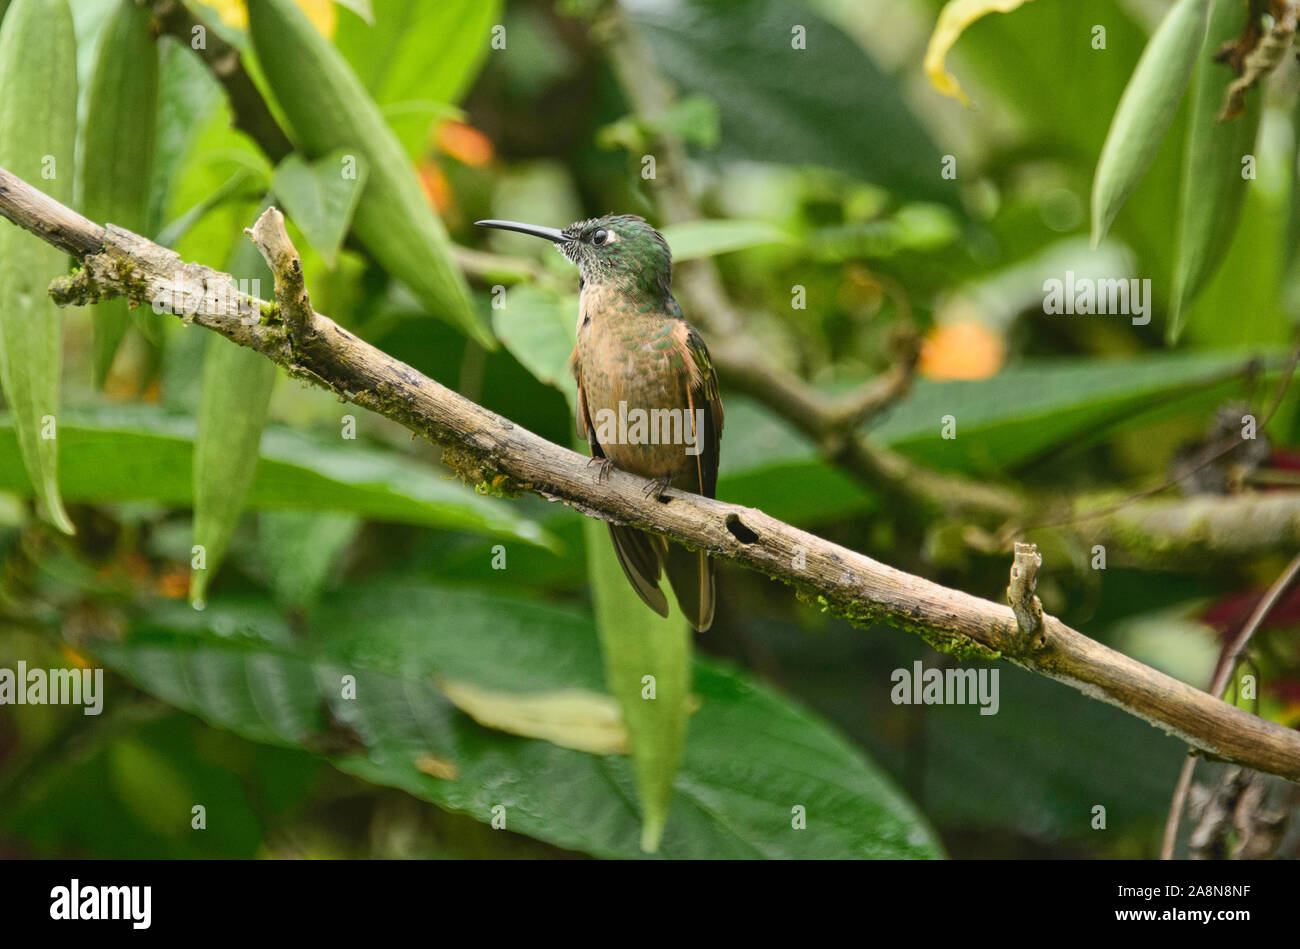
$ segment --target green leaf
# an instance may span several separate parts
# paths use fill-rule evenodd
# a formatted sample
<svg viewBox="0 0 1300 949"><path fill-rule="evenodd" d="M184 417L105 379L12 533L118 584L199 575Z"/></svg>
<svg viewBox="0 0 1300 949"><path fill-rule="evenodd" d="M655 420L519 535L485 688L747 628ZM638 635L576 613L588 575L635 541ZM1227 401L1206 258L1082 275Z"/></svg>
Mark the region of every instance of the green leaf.
<svg viewBox="0 0 1300 949"><path fill-rule="evenodd" d="M589 574L608 686L619 706L630 742L642 813L641 848L649 854L658 851L668 817L675 776L686 740L692 645L690 627L669 592L670 611L667 619L656 614L641 601L620 567L605 524L585 517L583 523Z"/></svg>
<svg viewBox="0 0 1300 949"><path fill-rule="evenodd" d="M130 0L119 0L103 29L97 49L95 70L90 81L83 139L80 181L81 211L95 223L112 223L145 236L152 236L149 229L150 190L158 116L159 58L156 42L150 32L151 12ZM93 368L95 387L102 387L128 323L128 303L121 298L93 304L94 343ZM162 338L161 317L140 306L133 311L138 328L155 342Z"/></svg>
<svg viewBox="0 0 1300 949"><path fill-rule="evenodd" d="M254 192L260 197L265 191L264 184L255 170L245 167L238 167L226 181L185 212L166 225L158 235L157 242L166 247L173 247L186 236L195 225L213 210L234 201L244 204Z"/></svg>
<svg viewBox="0 0 1300 949"><path fill-rule="evenodd" d="M1222 42L1237 37L1245 20L1246 8L1233 0L1215 0L1195 80L1190 126L1186 140L1179 209L1178 246L1175 268L1170 320L1166 335L1171 344L1179 339L1189 306L1221 262L1236 230L1250 182L1243 175L1242 158L1253 152L1262 110L1262 95L1254 94L1247 98L1244 114L1225 124L1216 120L1228 85L1235 78L1230 68L1212 60Z"/></svg>
<svg viewBox="0 0 1300 949"><path fill-rule="evenodd" d="M340 6L350 10L369 25L374 25L374 11L372 5L372 0L334 0L334 2Z"/></svg>
<svg viewBox="0 0 1300 949"><path fill-rule="evenodd" d="M259 444L278 367L260 354L215 335L208 342L204 363L197 433L194 448L194 544L204 549L204 565L192 573L190 598L197 603L205 599L207 583L217 573L236 526L258 466Z"/></svg>
<svg viewBox="0 0 1300 949"><path fill-rule="evenodd" d="M444 120L464 121L465 115L461 110L449 105L428 100L416 100L386 104L381 107L381 113L386 124L393 130L409 159L415 163L427 155L430 145L430 131L435 123Z"/></svg>
<svg viewBox="0 0 1300 949"><path fill-rule="evenodd" d="M765 221L751 220L720 220L694 221L665 227L662 232L670 247L674 262L686 261L774 243L789 243L790 237L779 228Z"/></svg>
<svg viewBox="0 0 1300 949"><path fill-rule="evenodd" d="M539 524L517 513L517 505L484 496L449 480L445 473L389 450L367 447L356 442L314 437L291 429L268 427L262 436L261 461L245 502L248 508L347 512L378 521L414 524L479 533L550 547L555 541ZM99 504L149 500L176 507L193 504L193 448L197 423L188 415L170 415L147 406L69 411L60 421L60 473L66 498ZM0 415L0 491L31 493L18 460L12 418Z"/></svg>
<svg viewBox="0 0 1300 949"><path fill-rule="evenodd" d="M1191 78L1205 35L1210 0L1180 0L1168 12L1148 44L1131 76L1115 113L1098 161L1092 195L1092 241L1095 246L1107 233L1113 220L1152 162L1167 131L1172 123L1185 89Z"/></svg>
<svg viewBox="0 0 1300 949"><path fill-rule="evenodd" d="M160 235L171 238L170 246L184 259L226 261L247 239L243 232L255 218L260 204L269 189L273 168L251 139L232 126L233 117L222 93L208 111L194 116L203 122L195 131L184 158L178 162L170 183L167 205L161 217L170 221Z"/></svg>
<svg viewBox="0 0 1300 949"><path fill-rule="evenodd" d="M432 314L454 326L490 350L497 345L472 308L465 280L453 260L450 241L443 225L430 206L399 141L342 55L318 33L304 14L289 0L248 0L251 43L268 84L307 157L319 158L341 149L355 157L358 167L366 169L367 179L353 217L352 231L386 271L409 287Z"/></svg>
<svg viewBox="0 0 1300 949"><path fill-rule="evenodd" d="M262 511L258 517L257 545L264 572L279 602L290 607L308 606L315 602L341 552L355 536L361 525L361 520L354 515L296 511Z"/></svg>
<svg viewBox="0 0 1300 949"><path fill-rule="evenodd" d="M488 823L502 806L507 828L565 847L605 857L641 856L639 817L630 802L635 786L632 764L625 755L593 755L485 728L458 710L431 681L434 674L501 691L602 690L598 639L589 615L503 595L403 584L351 590L322 602L304 634L294 634L279 617L255 605L230 610L224 600L200 615L176 602L162 603L119 643L95 642L92 653L147 691L214 724L259 742L316 750L339 769ZM888 778L824 723L735 671L703 659L694 666L695 714L660 852L670 858L789 858L934 857L941 853L930 829ZM807 830L791 830L792 806L807 808ZM429 757L451 766L438 777L419 768ZM356 699L341 698L342 676L355 676Z"/></svg>
<svg viewBox="0 0 1300 949"><path fill-rule="evenodd" d="M567 363L574 348L574 325L577 319L578 305L575 297L561 298L531 285L508 289L504 296L504 306L492 310L494 332L513 356L540 381L569 394L571 399L575 384Z"/></svg>
<svg viewBox="0 0 1300 949"><path fill-rule="evenodd" d="M17 443L6 456L27 472L21 482L32 485L45 516L62 531L73 534L74 528L63 507L58 483L59 419L62 314L47 297L48 284L65 270L64 255L22 229L5 225L0 230L0 384L18 430ZM57 201L72 204L77 91L75 34L67 0L16 0L0 26L0 167L40 187Z"/></svg>
<svg viewBox="0 0 1300 949"><path fill-rule="evenodd" d="M384 104L423 99L441 103L459 102L491 49L491 28L501 22L501 0L387 0L376 8L372 27L339 29L336 44L377 102Z"/></svg>
<svg viewBox="0 0 1300 949"><path fill-rule="evenodd" d="M203 549L203 563L191 573L190 598L197 606L205 600L208 580L216 575L237 525L260 458L259 446L277 373L277 365L256 352L214 334L209 338L204 358L197 433L194 448L194 544ZM251 242L242 243L231 260L231 272L237 280L256 280L270 288L273 277Z"/></svg>
<svg viewBox="0 0 1300 949"><path fill-rule="evenodd" d="M93 727L60 754L45 753L37 764L22 771L21 781L0 811L0 825L8 838L25 841L34 854L48 859L74 853L86 857L126 859L229 858L254 859L263 843L263 822L302 802L322 764L305 752L249 744L232 734L215 731L188 715L148 702L133 706L125 695L121 702L111 700ZM203 833L192 830L192 806L201 800L210 818Z"/></svg>
<svg viewBox="0 0 1300 949"><path fill-rule="evenodd" d="M732 503L757 507L778 519L801 524L828 522L872 508L874 501L866 487L840 469L823 461L814 442L764 406L740 395L728 395L724 388L723 395L726 413L726 429L722 447L717 497Z"/></svg>
<svg viewBox="0 0 1300 949"><path fill-rule="evenodd" d="M338 150L310 164L294 153L286 157L273 172L272 185L276 195L308 241L331 269L335 267L338 253L367 179L365 168L349 161L344 151Z"/></svg>
<svg viewBox="0 0 1300 949"><path fill-rule="evenodd" d="M941 154L906 103L895 79L884 72L853 39L809 8L783 0L756 0L752 2L692 0L670 6L639 4L629 11L658 65L681 91L711 97L719 105L721 153L726 157L791 164L813 164L839 170L909 196L955 204L955 190L940 177ZM806 27L806 49L793 48L792 26Z"/></svg>
<svg viewBox="0 0 1300 949"><path fill-rule="evenodd" d="M1162 354L1098 364L1094 359L1042 361L1010 367L988 379L975 381L919 381L908 399L889 412L874 429L875 437L925 463L944 468L979 471L1004 470L1058 446L1099 436L1106 428L1133 422L1140 414L1176 397L1240 376L1246 357L1239 354L1195 354ZM949 413L956 418L957 438L943 439L940 419Z"/></svg>
<svg viewBox="0 0 1300 949"><path fill-rule="evenodd" d="M153 165L149 234L161 233L166 218L172 189L189 149L206 124L210 115L224 104L224 93L215 75L189 46L173 39L160 37L158 43L160 56L157 134Z"/></svg>

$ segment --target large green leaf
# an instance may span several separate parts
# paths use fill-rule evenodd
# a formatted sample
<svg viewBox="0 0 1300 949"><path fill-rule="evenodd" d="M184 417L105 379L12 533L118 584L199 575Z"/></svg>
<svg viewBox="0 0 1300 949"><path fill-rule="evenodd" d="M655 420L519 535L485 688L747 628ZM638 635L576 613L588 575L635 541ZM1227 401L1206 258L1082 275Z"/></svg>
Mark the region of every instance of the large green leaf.
<svg viewBox="0 0 1300 949"><path fill-rule="evenodd" d="M726 0L718 2L694 1L670 5L639 5L629 13L645 37L655 61L683 92L707 95L719 104L721 153L731 157L792 164L814 164L840 170L906 195L953 203L955 192L941 177L941 154L904 100L895 79L883 72L857 43L810 8L783 0ZM806 28L806 48L795 49L793 27Z"/></svg>
<svg viewBox="0 0 1300 949"><path fill-rule="evenodd" d="M435 674L491 688L527 692L572 688L601 691L602 675L596 634L589 615L505 596L405 585L354 590L322 603L306 634L311 657L282 620L256 605L235 611L219 603L203 615L168 602L119 642L93 644L95 656L169 703L258 742L316 750L342 770L489 823L500 804L507 828L569 848L609 857L641 856L632 767L626 756L596 756L487 729L457 710L432 683ZM667 857L845 858L938 856L938 845L923 821L887 779L828 726L738 673L702 660L695 665L694 692L699 700L660 852ZM343 676L355 676L355 699L341 698ZM792 828L795 807L806 809L807 829Z"/></svg>
<svg viewBox="0 0 1300 949"><path fill-rule="evenodd" d="M491 28L501 22L501 0L376 0L373 26L366 27L343 20L335 42L374 98L381 104L418 100L453 103L463 95L491 48Z"/></svg>
<svg viewBox="0 0 1300 949"><path fill-rule="evenodd" d="M554 539L535 522L519 514L512 503L479 495L433 468L403 456L350 441L316 438L294 430L270 428L263 435L258 471L245 501L249 508L348 512L375 520L417 524L497 535L536 544L550 544ZM67 499L103 503L145 500L180 506L193 503L192 458L196 424L192 417L166 414L153 409L133 407L70 411L60 421L60 471ZM12 420L0 415L0 491L29 492L17 455Z"/></svg>
<svg viewBox="0 0 1300 949"><path fill-rule="evenodd" d="M1169 399L1205 388L1241 372L1247 360L1247 354L1160 354L1100 363L1093 359L1029 362L1007 368L993 377L977 381L919 382L908 399L893 409L874 430L876 437L922 461L939 467L969 470L1001 470L1022 463L1054 447L1097 436L1108 427L1126 424ZM946 439L941 435L942 417L952 415L956 421L956 438Z"/></svg>
<svg viewBox="0 0 1300 949"><path fill-rule="evenodd" d="M911 671L918 658L928 669L938 656L884 625L866 632L835 620L813 634L775 619L762 618L747 625L753 649L764 654L790 693L805 696L816 712L835 722L866 748L879 764L909 777L908 789L934 825L953 829L952 848L963 856L997 857L1026 854L1013 848L1023 839L1078 841L1095 854L1114 854L1124 828L1142 830L1145 840L1157 839L1185 746L1132 715L1004 662L990 666L1000 677L998 714L983 716L975 705L893 705L886 690L864 690L863 682L888 682L893 669ZM1104 635L1112 620L1156 599L1158 605L1204 590L1204 580L1164 575L1154 584L1150 572L1112 569L1106 570L1104 608L1090 619L1088 630ZM1093 806L1106 806L1108 833L1092 828ZM998 830L998 838L969 836L976 830ZM1009 785L1026 788L1024 794L1006 795ZM1107 637L1102 640L1127 652L1123 645Z"/></svg>
<svg viewBox="0 0 1300 949"><path fill-rule="evenodd" d="M492 310L493 328L502 343L519 362L540 381L560 389L572 400L575 384L567 362L574 348L574 327L578 310L576 298L561 298L532 286L507 289L500 305Z"/></svg>

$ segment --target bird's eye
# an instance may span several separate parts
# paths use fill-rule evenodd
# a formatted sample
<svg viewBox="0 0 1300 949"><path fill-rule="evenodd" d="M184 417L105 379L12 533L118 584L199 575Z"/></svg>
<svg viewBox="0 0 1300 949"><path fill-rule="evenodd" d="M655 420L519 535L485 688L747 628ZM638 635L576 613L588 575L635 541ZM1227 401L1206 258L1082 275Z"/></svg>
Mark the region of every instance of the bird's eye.
<svg viewBox="0 0 1300 949"><path fill-rule="evenodd" d="M593 246L600 246L604 244L607 238L607 233L605 229L598 229L593 234L591 240Z"/></svg>

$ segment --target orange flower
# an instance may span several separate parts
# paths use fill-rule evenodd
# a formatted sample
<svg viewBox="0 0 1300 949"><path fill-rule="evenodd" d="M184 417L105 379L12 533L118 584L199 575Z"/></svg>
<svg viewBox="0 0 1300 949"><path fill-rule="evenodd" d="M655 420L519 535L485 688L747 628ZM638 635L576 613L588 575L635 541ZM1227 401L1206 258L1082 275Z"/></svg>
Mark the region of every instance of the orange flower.
<svg viewBox="0 0 1300 949"><path fill-rule="evenodd" d="M435 142L438 149L468 166L479 167L488 164L494 157L494 150L490 139L480 131L464 123L451 121L441 123L435 132Z"/></svg>
<svg viewBox="0 0 1300 949"><path fill-rule="evenodd" d="M435 209L441 214L446 212L452 206L452 195L450 186L441 170L434 161L421 161L417 168L418 177L426 198Z"/></svg>
<svg viewBox="0 0 1300 949"><path fill-rule="evenodd" d="M173 599L183 599L188 596L190 581L190 571L182 568L172 568L160 575L157 580L156 589L160 596Z"/></svg>
<svg viewBox="0 0 1300 949"><path fill-rule="evenodd" d="M1005 345L1001 336L980 322L968 321L933 327L924 337L917 370L925 377L938 380L970 380L986 378L995 374L1002 366L1005 354Z"/></svg>

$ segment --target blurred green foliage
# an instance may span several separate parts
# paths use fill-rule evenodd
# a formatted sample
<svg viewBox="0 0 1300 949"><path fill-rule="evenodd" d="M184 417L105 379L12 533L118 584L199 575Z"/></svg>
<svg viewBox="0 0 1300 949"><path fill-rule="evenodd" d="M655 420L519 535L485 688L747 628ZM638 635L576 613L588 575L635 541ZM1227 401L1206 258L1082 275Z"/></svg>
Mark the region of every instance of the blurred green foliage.
<svg viewBox="0 0 1300 949"><path fill-rule="evenodd" d="M709 261L769 359L836 394L889 367L897 332L923 336L922 379L863 433L921 465L1044 494L1128 489L1164 479L1175 451L1202 437L1214 408L1235 399L1264 411L1295 333L1295 70L1288 66L1257 92L1256 168L1235 230L1222 235L1177 347L1165 345L1180 251L1176 234L1190 126L1185 101L1100 248L1088 248L1088 199L1106 130L1156 20L1120 0L1038 2L972 24L950 57L977 110L940 98L923 80L920 61L941 0L641 0L626 7L651 65L680 97L654 122L634 113L612 62L603 2L373 0L373 26L342 5L314 25L349 107L284 98L299 76L260 64L237 3L186 3L243 52L252 77L302 150L277 164L232 124L233 106L196 52L167 35L157 37L158 89L147 203L134 220L189 259L220 267L249 254L244 234L268 197L286 212L315 306L362 338L513 421L563 445L574 440L568 368L578 277L542 242L472 228L475 218L512 218L556 226L613 210L660 218L663 181L641 176L658 135L682 138L703 219L664 227L679 262ZM460 484L433 446L296 379L257 380L210 360L208 334L173 320L153 339L128 322L102 389L94 383L93 311L66 313L58 483L78 534L58 537L36 514L11 415L0 416L0 666L105 666L105 715L66 708L0 706L0 855L162 857L341 856L639 857L645 794L667 809L660 854L697 857L1152 856L1184 747L1125 713L1003 664L1000 713L890 703L891 671L951 662L895 629L854 630L764 578L720 563L717 624L695 640L681 769L671 771L681 724L661 728L653 781L625 755L593 755L479 725L436 687L436 676L512 692L608 691L600 646L639 626L594 598L581 515L533 497L495 498L492 484ZM967 526L937 510L928 521L826 460L813 439L723 382L727 421L718 493L909 571L1000 601L1008 559L945 541ZM1206 607L1271 582L1281 563L1266 553L1230 566L1095 571L1049 557L1039 589L1049 613L1203 684L1221 632L1196 619ZM384 122L386 187L449 234L418 249L456 278L408 288L419 267L382 249L383 214L362 209L378 168L337 178L365 122ZM1043 282L1065 272L1150 280L1153 320L1046 314ZM1293 723L1299 662L1291 613L1259 634L1272 714ZM196 483L228 547L197 611L188 604ZM83 100L117 0L73 3ZM1280 458L1300 437L1294 389L1266 432ZM1144 621L1177 613L1188 638L1143 636ZM466 259L473 322L452 305ZM939 420L953 412L960 437L943 439ZM1097 803L1111 814L1104 833L1090 823ZM496 351L466 336L490 325ZM206 808L207 830L191 828L193 805ZM222 493L247 476L246 498Z"/></svg>

